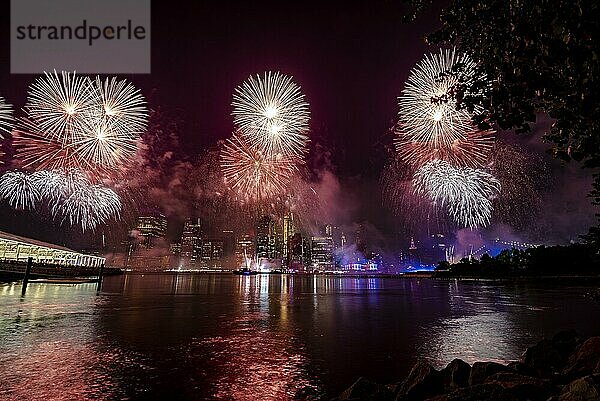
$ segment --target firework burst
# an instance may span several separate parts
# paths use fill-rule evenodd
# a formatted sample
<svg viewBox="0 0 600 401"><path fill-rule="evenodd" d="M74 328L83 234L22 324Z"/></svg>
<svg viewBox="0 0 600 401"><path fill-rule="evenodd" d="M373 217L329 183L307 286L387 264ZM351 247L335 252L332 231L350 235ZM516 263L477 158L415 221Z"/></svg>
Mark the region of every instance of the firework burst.
<svg viewBox="0 0 600 401"><path fill-rule="evenodd" d="M82 169L97 181L125 167L138 150L141 134L146 130L148 115L144 100L138 90L125 81L118 81L114 78L103 81L98 77L94 80L64 72L60 76L55 72L39 79L31 85L28 100L24 110L28 116L19 119L14 134L14 142L16 149L16 158L23 168L48 169Z"/></svg>
<svg viewBox="0 0 600 401"><path fill-rule="evenodd" d="M493 130L479 130L475 128L466 133L464 139L456 139L448 144L434 144L430 142L424 142L413 140L411 136L407 134L401 129L396 131L396 136L394 141L398 156L405 162L412 166L417 167L435 160L444 160L455 166L460 166L476 168L484 167L488 163L490 152L494 145L495 139Z"/></svg>
<svg viewBox="0 0 600 401"><path fill-rule="evenodd" d="M6 200L14 209L34 209L41 201L46 202L54 217L63 221L68 220L71 225L80 225L83 231L90 230L112 218L119 218L121 206L120 197L112 190L100 185L92 185L81 171L72 169L67 171L57 171L42 170L29 174L25 172L17 171L8 172L0 177L0 198Z"/></svg>
<svg viewBox="0 0 600 401"><path fill-rule="evenodd" d="M67 221L72 225L80 225L83 231L90 230L112 218L119 218L121 208L121 201L118 195L112 190L101 185L93 185L81 170L70 169L52 171L42 170L32 174L32 177L37 176L35 180L38 191L42 199L47 202L53 216L62 222Z"/></svg>
<svg viewBox="0 0 600 401"><path fill-rule="evenodd" d="M91 171L101 171L110 170L122 166L135 155L138 148L139 136L132 135L117 124L116 120L106 119L101 118L97 119L92 118L82 124L82 128L73 139L69 147L72 149L73 160L74 164L80 168Z"/></svg>
<svg viewBox="0 0 600 401"><path fill-rule="evenodd" d="M119 197L115 192L108 188L98 185L85 185L76 187L66 198L63 202L56 204L52 210L55 215L63 215L64 219L68 219L71 225L80 225L83 231L95 229L97 225L101 224L112 218L119 218L121 207L121 202Z"/></svg>
<svg viewBox="0 0 600 401"><path fill-rule="evenodd" d="M242 199L248 201L258 201L272 199L284 194L290 181L290 178L296 169L294 162L282 154L267 154L247 144L241 136L233 135L224 145L221 154L221 166L226 185Z"/></svg>
<svg viewBox="0 0 600 401"><path fill-rule="evenodd" d="M5 102L4 98L0 97L0 141L3 140L2 131L9 133L12 131L13 125L12 106ZM1 148L2 143L0 142L0 164L3 163L1 159L4 155Z"/></svg>
<svg viewBox="0 0 600 401"><path fill-rule="evenodd" d="M472 117L484 111L478 106L472 112L457 106L457 91L463 87L473 87L473 82L486 79L477 75L476 64L469 56L458 52L454 49L448 49L437 54L429 54L413 68L409 76L402 95L398 98L399 110L399 117L405 139L409 141L430 144L434 148L451 148L454 141L463 141L467 139L468 133L473 131Z"/></svg>
<svg viewBox="0 0 600 401"><path fill-rule="evenodd" d="M100 107L95 107L95 111L98 112L102 122L111 126L113 130L118 131L120 135L128 135L133 137L137 137L146 131L148 120L148 112L145 101L139 90L130 83L125 80L118 81L116 77L107 78L103 81L98 77L95 78L95 102Z"/></svg>
<svg viewBox="0 0 600 401"><path fill-rule="evenodd" d="M55 71L51 73L45 73L43 77L38 78L30 87L27 102L24 108L30 119L36 123L40 131L45 133L49 138L54 138L60 142L66 143L70 141L73 133L79 130L83 121L92 113L97 101L91 80L87 77L64 71L60 75Z"/></svg>
<svg viewBox="0 0 600 401"><path fill-rule="evenodd" d="M54 137L43 132L35 122L27 118L19 118L17 126L13 132L13 144L16 149L16 158L20 166L24 168L49 169L57 169L78 167L78 160L75 154L73 147L68 144L61 142Z"/></svg>
<svg viewBox="0 0 600 401"><path fill-rule="evenodd" d="M8 202L13 208L22 210L29 209L33 209L40 200L41 196L37 183L36 177L20 171L11 171L3 174L0 178L0 197Z"/></svg>
<svg viewBox="0 0 600 401"><path fill-rule="evenodd" d="M441 207L447 207L451 215L457 224L463 227L473 228L484 227L490 223L493 208L492 200L500 194L500 182L492 175L480 169L474 169L466 167L455 167L443 160L435 160L424 165L415 172L413 182L416 193L425 194Z"/></svg>
<svg viewBox="0 0 600 401"><path fill-rule="evenodd" d="M4 98L0 97L0 139L2 139L2 131L9 133L12 131L13 123L12 106L6 102Z"/></svg>
<svg viewBox="0 0 600 401"><path fill-rule="evenodd" d="M308 138L305 133L308 129L309 113L308 104L305 100L299 86L294 83L291 77L278 73L267 72L262 76L250 77L234 91L232 106L234 122L250 145L258 148L265 154L271 155L279 153L301 157L305 151Z"/></svg>

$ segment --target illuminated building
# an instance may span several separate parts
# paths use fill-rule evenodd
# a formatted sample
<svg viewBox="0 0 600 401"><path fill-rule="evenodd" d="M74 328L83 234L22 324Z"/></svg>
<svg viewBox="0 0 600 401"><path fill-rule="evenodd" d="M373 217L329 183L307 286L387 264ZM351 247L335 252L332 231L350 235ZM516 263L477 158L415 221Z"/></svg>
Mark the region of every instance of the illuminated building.
<svg viewBox="0 0 600 401"><path fill-rule="evenodd" d="M297 231L289 240L288 268L293 270L300 271L305 271L307 266L310 264L310 242L299 233Z"/></svg>
<svg viewBox="0 0 600 401"><path fill-rule="evenodd" d="M447 237L443 234L439 233L430 236L430 250L431 254L430 257L430 261L437 264L441 261L447 261L449 253L448 249L450 245L447 242Z"/></svg>
<svg viewBox="0 0 600 401"><path fill-rule="evenodd" d="M0 261L4 262L13 263L19 262L26 263L30 256L35 264L48 264L64 266L91 267L99 267L105 263L105 258L80 253L64 247L32 239L3 232L0 232Z"/></svg>
<svg viewBox="0 0 600 401"><path fill-rule="evenodd" d="M239 265L244 262L244 257L249 257L247 258L253 259L255 254L255 245L253 237L247 234L245 234L238 238L236 242L235 252L237 265Z"/></svg>
<svg viewBox="0 0 600 401"><path fill-rule="evenodd" d="M179 243L171 243L170 246L170 253L175 256L179 256L181 253L181 244Z"/></svg>
<svg viewBox="0 0 600 401"><path fill-rule="evenodd" d="M282 255L287 260L290 249L290 243L289 245L290 240L295 233L295 230L293 218L293 214L290 212L284 216L283 221L283 244Z"/></svg>
<svg viewBox="0 0 600 401"><path fill-rule="evenodd" d="M223 230L222 232L223 246L223 256L228 257L234 254L235 252L236 244L234 232L231 230Z"/></svg>
<svg viewBox="0 0 600 401"><path fill-rule="evenodd" d="M275 227L275 223L272 218L268 216L264 216L259 221L256 228L256 254L257 258L273 259L277 257L277 235Z"/></svg>
<svg viewBox="0 0 600 401"><path fill-rule="evenodd" d="M414 241L414 237L411 237L410 244L408 251L408 261L409 265L415 266L415 265L419 264L419 262L417 254L417 247Z"/></svg>
<svg viewBox="0 0 600 401"><path fill-rule="evenodd" d="M130 233L130 242L127 251L126 268L138 271L158 271L170 268L173 265L177 264L178 258L170 252L170 245L166 242L167 218L161 214L156 215L140 216L134 231Z"/></svg>
<svg viewBox="0 0 600 401"><path fill-rule="evenodd" d="M314 269L319 270L325 270L332 269L334 264L333 261L333 241L331 237L311 237L311 265Z"/></svg>
<svg viewBox="0 0 600 401"><path fill-rule="evenodd" d="M203 239L201 249L201 254L202 266L211 269L222 269L223 247L224 243L223 240L217 239Z"/></svg>
<svg viewBox="0 0 600 401"><path fill-rule="evenodd" d="M192 267L197 259L198 260L200 256L202 235L201 227L199 219L194 220L192 219L186 219L181 241L181 265L188 267Z"/></svg>
<svg viewBox="0 0 600 401"><path fill-rule="evenodd" d="M364 228L362 222L358 227L355 233L355 241L354 241L357 251L364 255L367 253L367 247L366 242L364 236Z"/></svg>
<svg viewBox="0 0 600 401"><path fill-rule="evenodd" d="M164 215L160 214L156 216L139 216L136 229L142 238L140 243L143 247L152 248L155 244L156 239L165 237L167 228L167 219Z"/></svg>
<svg viewBox="0 0 600 401"><path fill-rule="evenodd" d="M142 253L130 256L127 262L127 268L136 271L162 271L174 267L175 264L173 255L159 255L145 254L143 251Z"/></svg>

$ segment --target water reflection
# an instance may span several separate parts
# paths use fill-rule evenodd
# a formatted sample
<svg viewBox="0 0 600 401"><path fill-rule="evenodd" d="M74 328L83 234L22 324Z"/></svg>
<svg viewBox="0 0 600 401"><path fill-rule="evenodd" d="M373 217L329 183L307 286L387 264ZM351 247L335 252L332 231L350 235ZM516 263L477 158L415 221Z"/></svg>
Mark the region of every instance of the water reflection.
<svg viewBox="0 0 600 401"><path fill-rule="evenodd" d="M368 279L316 276L262 275L130 275L106 278L101 295L96 294L96 285L61 286L31 283L25 298L20 297L20 285L0 285L0 400L106 400L123 399L238 400L307 400L328 399L362 375L383 382L393 382L405 375L417 357L424 357L439 367L454 358L506 361L514 359L530 344L561 329L575 328L588 335L599 334L600 329L590 316L600 313L600 307L581 296L589 289L536 283L494 284L426 280Z"/></svg>
<svg viewBox="0 0 600 401"><path fill-rule="evenodd" d="M119 347L103 347L94 332L94 308L103 301L95 296L96 284L86 284L75 286L61 286L30 284L25 298L20 296L22 286L13 284L0 286L0 373L0 400L77 400L81 399L112 400L121 398L124 389L116 380L119 372L128 369L143 370L143 366L132 366L129 356L121 354Z"/></svg>

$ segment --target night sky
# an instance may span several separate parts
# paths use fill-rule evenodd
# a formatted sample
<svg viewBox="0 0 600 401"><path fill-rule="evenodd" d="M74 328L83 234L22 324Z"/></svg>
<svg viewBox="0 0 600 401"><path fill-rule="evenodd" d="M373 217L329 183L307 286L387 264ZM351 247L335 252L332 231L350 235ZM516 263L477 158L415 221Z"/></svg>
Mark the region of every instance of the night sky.
<svg viewBox="0 0 600 401"><path fill-rule="evenodd" d="M292 75L305 94L311 109L310 136L314 143L321 143L332 151L331 169L340 182L342 203L349 200L356 203L352 213L343 223L366 221L385 236L398 231L391 214L381 206L377 180L386 161L385 145L391 143L389 130L398 115L396 101L411 68L429 49L422 38L437 27L441 5L437 5L410 25L401 22L406 8L400 1L366 2L361 5L339 2L248 2L228 5L221 2L190 2L152 1L152 74L123 76L142 89L152 108L160 107L165 114L178 121L180 146L178 157L192 159L219 140L229 137L233 128L230 103L233 89L250 75L270 70ZM563 167L547 158L551 162L552 177L543 218L555 217L556 221L548 231L551 241L565 242L584 232L594 222L593 211L585 195L590 189L589 171L582 172L575 166ZM9 74L9 3L4 1L1 9L0 94L18 109L24 105L27 85L33 80L32 76ZM0 229L56 241L55 229L49 224L39 225L37 220L2 207L0 211ZM547 146L540 143L540 128L528 137L507 137L541 153ZM527 240L528 232L510 234ZM556 186L564 188L558 196L555 190Z"/></svg>

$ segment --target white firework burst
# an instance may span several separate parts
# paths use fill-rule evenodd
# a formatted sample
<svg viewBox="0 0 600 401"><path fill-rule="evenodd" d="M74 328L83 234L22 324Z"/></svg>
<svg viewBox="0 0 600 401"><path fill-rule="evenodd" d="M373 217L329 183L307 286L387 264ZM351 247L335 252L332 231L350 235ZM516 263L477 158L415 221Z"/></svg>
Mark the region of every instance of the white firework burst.
<svg viewBox="0 0 600 401"><path fill-rule="evenodd" d="M479 76L476 70L477 65L468 55L459 52L454 49L440 50L440 53L426 55L411 71L402 94L398 99L399 111L399 118L404 136L411 141L427 143L437 148L442 147L449 147L453 142L467 140L467 134L475 129L471 118L476 114L482 113L483 109L478 106L472 111L457 106L456 92L459 87L471 88L476 81L486 81L485 77Z"/></svg>
<svg viewBox="0 0 600 401"><path fill-rule="evenodd" d="M424 194L428 196L439 205L448 208L450 214L456 223L464 227L475 228L489 226L493 209L492 200L500 194L500 183L495 177L483 170L464 167L455 167L442 160L435 160L424 165L415 172L413 179L414 188L417 193Z"/></svg>
<svg viewBox="0 0 600 401"><path fill-rule="evenodd" d="M36 182L35 178L25 172L19 171L11 171L3 174L0 178L0 198L6 200L12 208L23 210L33 209L40 200L41 196L39 189Z"/></svg>
<svg viewBox="0 0 600 401"><path fill-rule="evenodd" d="M131 83L125 80L118 81L116 77L107 78L103 81L97 76L94 82L94 88L96 92L95 99L99 107L95 108L95 112L99 112L103 123L111 126L114 131L118 131L118 135L136 138L143 134L146 129L148 121L148 111L145 100L139 89L135 88Z"/></svg>
<svg viewBox="0 0 600 401"><path fill-rule="evenodd" d="M304 97L299 86L294 83L291 77L278 73L267 72L262 77L258 75L249 77L243 84L235 89L232 102L234 123L251 146L255 146L264 153L270 155L280 153L301 156L305 151L309 118L309 106Z"/></svg>
<svg viewBox="0 0 600 401"><path fill-rule="evenodd" d="M61 201L53 205L52 211L55 217L62 216L63 221L68 220L71 225L79 225L83 231L92 230L112 218L119 218L121 209L121 202L119 197L112 189L99 185L92 185L88 182L78 182L78 185L74 186L68 190ZM66 186L73 185L74 181Z"/></svg>
<svg viewBox="0 0 600 401"><path fill-rule="evenodd" d="M90 79L85 76L78 76L74 73L63 71L60 75L55 71L51 73L45 73L30 86L27 102L24 108L29 117L38 127L40 132L44 132L49 137L63 143L69 142L75 132L81 129L82 122L92 113L96 103L96 94Z"/></svg>
<svg viewBox="0 0 600 401"><path fill-rule="evenodd" d="M3 97L0 97L0 139L3 139L2 132L3 131L9 134L12 130L13 126L13 110L11 105L7 103Z"/></svg>
<svg viewBox="0 0 600 401"><path fill-rule="evenodd" d="M28 100L24 109L28 116L20 118L14 133L14 142L16 149L16 157L23 167L29 168L55 170L60 169L83 169L91 176L95 176L97 181L115 171L125 168L138 149L142 134L147 127L148 113L143 96L133 85L124 80L119 81L115 78L108 78L103 81L98 77L94 80L63 71L60 76L55 72L39 79L31 85Z"/></svg>
<svg viewBox="0 0 600 401"><path fill-rule="evenodd" d="M109 170L117 168L123 165L134 156L138 148L140 139L139 135L132 135L123 125L119 125L115 119L91 118L83 122L81 128L74 136L69 146L73 150L72 155L77 160L75 164L79 167L89 171L100 170Z"/></svg>

